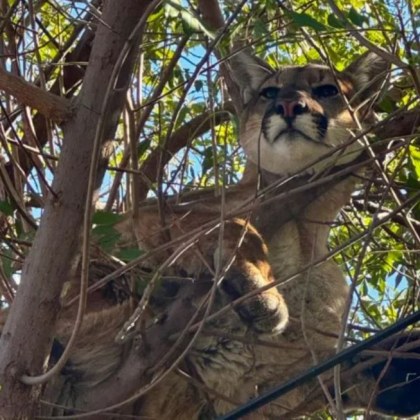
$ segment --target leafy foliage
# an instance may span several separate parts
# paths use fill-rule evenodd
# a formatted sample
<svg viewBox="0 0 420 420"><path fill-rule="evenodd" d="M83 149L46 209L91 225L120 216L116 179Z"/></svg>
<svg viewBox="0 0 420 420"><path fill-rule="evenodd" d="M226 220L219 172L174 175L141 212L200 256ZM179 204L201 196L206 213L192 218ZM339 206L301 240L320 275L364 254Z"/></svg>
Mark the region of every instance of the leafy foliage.
<svg viewBox="0 0 420 420"><path fill-rule="evenodd" d="M120 236L115 229L123 213L132 209L147 197L163 198L213 187L218 192L222 187L238 182L244 170L245 159L237 143L236 116L221 112L228 100L217 51L227 52L232 40L247 43L251 41L256 53L273 66L289 63L304 64L310 61L323 61L342 71L355 57L372 45L379 46L399 60L402 65L394 66L389 84L384 89L381 105L378 109L381 119L386 119L403 110L418 110L420 85L417 68L419 64L418 1L352 0L334 2L341 14L331 9L331 1L310 2L297 0L287 3L270 0L264 2L246 1L238 9L239 2L219 0L223 15L233 20L218 41L213 45L219 33L199 16L196 3L188 1L165 1L149 16L128 93L124 114L120 116L118 128L97 194L96 211L92 221L93 239L104 253L126 262L137 259L143 252L136 249L115 249ZM372 139L381 145L373 151L377 159L353 200L339 217L331 235L330 247L337 250L335 257L347 275L349 284L355 285L348 331L349 340L364 339L364 329L380 329L418 307L420 268L420 204L420 146L415 132L408 136ZM1 135L2 173L0 193L0 273L2 277L4 303L10 303L18 284L20 271L35 231L39 225L44 204L53 194L51 184L63 145L62 127L44 121L35 110L24 109L12 95L1 93ZM77 98L89 53L89 35L94 30L100 10L100 2L28 1L3 2L3 15L10 17L0 23L5 32L0 42L2 67L36 85L68 98ZM354 34L360 34L365 45Z"/></svg>

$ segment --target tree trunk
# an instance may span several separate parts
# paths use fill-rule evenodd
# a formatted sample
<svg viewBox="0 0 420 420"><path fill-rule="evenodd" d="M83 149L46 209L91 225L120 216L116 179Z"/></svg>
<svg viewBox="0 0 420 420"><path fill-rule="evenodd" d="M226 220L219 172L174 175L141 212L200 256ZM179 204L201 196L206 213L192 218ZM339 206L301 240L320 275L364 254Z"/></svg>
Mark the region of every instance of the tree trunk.
<svg viewBox="0 0 420 420"><path fill-rule="evenodd" d="M12 307L0 341L0 417L13 419L34 418L40 387L25 386L19 380L22 374L38 374L42 372L45 359L48 354L56 320L60 307L60 295L63 283L69 274L74 256L79 249L79 241L87 192L87 183L96 129L100 116L105 122L102 138L106 139L113 136L135 60L138 38L133 40L132 48L122 67L114 90L110 96L106 115L101 115L106 89L118 57L133 30L150 3L145 0L109 0L105 4L101 21L98 26L89 63L73 119L64 128L64 145L52 189L55 194L50 196L32 247L23 267L21 284Z"/></svg>

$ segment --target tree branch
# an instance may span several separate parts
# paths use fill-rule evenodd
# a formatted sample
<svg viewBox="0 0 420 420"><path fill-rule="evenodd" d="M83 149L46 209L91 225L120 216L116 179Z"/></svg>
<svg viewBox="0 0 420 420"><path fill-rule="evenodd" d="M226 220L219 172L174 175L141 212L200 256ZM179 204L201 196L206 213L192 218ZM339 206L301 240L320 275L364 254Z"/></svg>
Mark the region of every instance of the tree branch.
<svg viewBox="0 0 420 420"><path fill-rule="evenodd" d="M33 418L41 387L24 386L19 380L23 374L39 374L43 369L45 358L50 349L52 335L59 310L62 286L71 272L73 258L80 248L79 244L87 193L87 183L98 123L103 122L102 140L113 137L137 54L138 39L130 39L132 33L148 7L149 3L136 0L121 0L117 3L108 0L105 4L102 17L98 27L74 118L64 127L64 144L52 187L56 195L47 201L40 225L22 271L22 280L0 340L0 381L2 388L0 395L0 411L5 418ZM119 70L119 76L108 98L106 112L104 106L107 89L103 89L113 80L115 66L129 39L131 48Z"/></svg>
<svg viewBox="0 0 420 420"><path fill-rule="evenodd" d="M57 122L64 122L71 118L72 114L72 108L70 102L66 99L50 93L42 89L27 82L22 78L16 76L0 68L0 89L14 97L23 104L37 110L46 117Z"/></svg>
<svg viewBox="0 0 420 420"><path fill-rule="evenodd" d="M226 24L223 17L218 0L198 0L198 7L202 15L204 23L211 29L215 31L221 30ZM220 71L226 84L229 95L231 98L238 114L242 108L242 103L238 87L236 85L233 81L228 68L223 62L220 69ZM221 51L215 50L216 57L220 60L225 59L220 52Z"/></svg>
<svg viewBox="0 0 420 420"><path fill-rule="evenodd" d="M139 200L144 200L149 190L152 183L157 182L159 163L164 167L177 152L190 143L191 139L199 136L211 129L211 112L208 111L194 118L173 133L169 139L164 150L158 149L154 151L145 161L140 169L142 173L142 178L139 183ZM229 120L229 113L234 112L233 107L231 102L225 104L222 110L216 112L214 119L214 124L217 125Z"/></svg>
<svg viewBox="0 0 420 420"><path fill-rule="evenodd" d="M86 29L80 38L79 42L73 50L65 56L62 81L58 77L51 86L50 93L58 95L62 89L64 89L67 99L71 98L75 92L75 88L80 83L86 71L76 63L89 61L91 46L94 34L90 29ZM47 143L49 137L48 132L50 130L49 125L45 117L38 111L33 117L32 121L36 138L40 149ZM18 159L19 165L25 174L28 174L34 166L34 162L28 152L23 146L18 149ZM14 180L14 163L10 161L5 165L11 179ZM25 135L21 141L22 145L30 144L30 140ZM61 54L58 54L57 59L62 59Z"/></svg>
<svg viewBox="0 0 420 420"><path fill-rule="evenodd" d="M377 127L372 130L375 135L382 139L404 136L416 133L420 124L420 109L416 108L399 114L391 118L383 124L379 124Z"/></svg>

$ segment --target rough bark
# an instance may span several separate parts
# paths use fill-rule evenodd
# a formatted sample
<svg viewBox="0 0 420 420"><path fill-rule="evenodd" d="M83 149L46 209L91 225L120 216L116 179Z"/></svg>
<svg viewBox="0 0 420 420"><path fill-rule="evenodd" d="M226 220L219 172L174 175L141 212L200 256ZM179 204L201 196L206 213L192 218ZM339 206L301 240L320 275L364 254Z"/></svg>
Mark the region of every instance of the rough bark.
<svg viewBox="0 0 420 420"><path fill-rule="evenodd" d="M37 374L42 371L45 358L49 351L53 331L60 305L59 299L63 283L69 274L73 257L77 251L87 191L87 183L96 129L100 116L105 121L103 135L105 139L113 135L135 58L136 42L121 69L115 88L110 97L106 115L101 115L105 98L105 92L116 62L129 36L150 2L134 0L122 0L115 2L109 0L105 5L101 22L96 34L89 63L74 118L64 127L64 146L52 188L56 196L50 196L31 250L23 267L21 284L12 307L0 341L0 382L2 386L0 396L0 410L2 418L33 418L40 387L26 387L18 380L22 374Z"/></svg>

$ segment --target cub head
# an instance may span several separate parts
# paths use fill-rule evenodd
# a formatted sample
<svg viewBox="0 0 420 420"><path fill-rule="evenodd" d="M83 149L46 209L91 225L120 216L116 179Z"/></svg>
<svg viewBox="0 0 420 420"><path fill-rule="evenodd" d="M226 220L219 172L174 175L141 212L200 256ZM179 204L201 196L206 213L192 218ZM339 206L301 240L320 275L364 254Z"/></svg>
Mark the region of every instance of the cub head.
<svg viewBox="0 0 420 420"><path fill-rule="evenodd" d="M368 53L362 56L342 72L337 72L324 65L312 64L304 66L287 66L275 71L262 61L246 52L240 52L233 56L230 60L232 76L240 89L243 102L240 129L240 142L250 160L263 169L272 173L283 175L291 174L310 166L309 172L317 171L328 166L346 163L353 160L360 152L360 145L355 141L344 149L341 145L349 143L359 125L349 109L349 102L358 120L369 120L368 106L364 106L375 94L382 84L387 73L387 63L376 55Z"/></svg>

